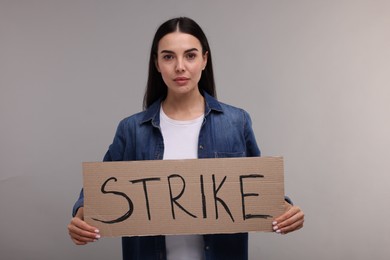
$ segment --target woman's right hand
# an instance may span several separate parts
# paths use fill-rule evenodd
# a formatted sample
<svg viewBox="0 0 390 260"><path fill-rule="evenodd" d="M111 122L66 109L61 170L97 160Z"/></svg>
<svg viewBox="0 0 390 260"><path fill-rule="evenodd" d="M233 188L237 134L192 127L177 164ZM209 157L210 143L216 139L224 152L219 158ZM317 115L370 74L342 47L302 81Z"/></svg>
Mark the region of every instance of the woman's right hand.
<svg viewBox="0 0 390 260"><path fill-rule="evenodd" d="M100 237L99 230L96 228L88 224L83 220L84 218L83 207L80 207L77 211L76 215L71 221L68 227L69 234L73 242L77 245L85 245L90 242L94 242L98 240Z"/></svg>

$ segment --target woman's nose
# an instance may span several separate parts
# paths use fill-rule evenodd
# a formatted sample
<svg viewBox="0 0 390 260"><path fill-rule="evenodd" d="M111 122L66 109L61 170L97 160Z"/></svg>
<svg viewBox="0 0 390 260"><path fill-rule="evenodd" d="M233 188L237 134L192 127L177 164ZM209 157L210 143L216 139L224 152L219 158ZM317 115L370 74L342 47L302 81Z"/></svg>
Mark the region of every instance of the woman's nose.
<svg viewBox="0 0 390 260"><path fill-rule="evenodd" d="M179 72L183 72L185 70L184 63L182 59L177 59L176 67L176 71Z"/></svg>

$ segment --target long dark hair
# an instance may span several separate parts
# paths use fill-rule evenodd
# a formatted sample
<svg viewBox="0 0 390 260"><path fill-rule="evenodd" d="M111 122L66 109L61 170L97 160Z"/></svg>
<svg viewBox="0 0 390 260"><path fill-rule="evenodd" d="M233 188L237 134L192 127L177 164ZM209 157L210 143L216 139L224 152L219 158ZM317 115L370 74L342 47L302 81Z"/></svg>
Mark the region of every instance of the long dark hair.
<svg viewBox="0 0 390 260"><path fill-rule="evenodd" d="M156 67L155 62L157 58L158 44L161 39L167 34L177 31L189 34L195 37L200 41L202 48L202 52L203 56L208 51L208 58L206 66L202 73L198 86L200 90L207 92L210 96L216 97L215 85L213 72L211 52L207 39L202 29L196 22L189 18L185 17L180 17L178 18L170 19L162 24L157 30L153 40L150 54L148 79L143 102L143 108L146 109L154 102L160 98L164 99L167 95L167 87Z"/></svg>

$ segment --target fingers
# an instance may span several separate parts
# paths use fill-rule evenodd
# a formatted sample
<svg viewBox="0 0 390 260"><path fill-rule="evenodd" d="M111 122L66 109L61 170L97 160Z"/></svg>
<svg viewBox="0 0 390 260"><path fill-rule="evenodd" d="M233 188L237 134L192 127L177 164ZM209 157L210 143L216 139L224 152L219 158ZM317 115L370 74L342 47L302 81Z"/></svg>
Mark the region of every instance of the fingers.
<svg viewBox="0 0 390 260"><path fill-rule="evenodd" d="M299 207L295 206L291 206L284 214L274 220L273 224L273 228L276 233L285 234L289 233L293 231L301 229L303 227L304 219L304 214L302 210Z"/></svg>
<svg viewBox="0 0 390 260"><path fill-rule="evenodd" d="M73 242L77 245L84 245L88 243L97 241L100 237L99 230L96 228L87 224L87 223L80 218L80 216L77 216L73 218L68 226L68 231L71 238Z"/></svg>

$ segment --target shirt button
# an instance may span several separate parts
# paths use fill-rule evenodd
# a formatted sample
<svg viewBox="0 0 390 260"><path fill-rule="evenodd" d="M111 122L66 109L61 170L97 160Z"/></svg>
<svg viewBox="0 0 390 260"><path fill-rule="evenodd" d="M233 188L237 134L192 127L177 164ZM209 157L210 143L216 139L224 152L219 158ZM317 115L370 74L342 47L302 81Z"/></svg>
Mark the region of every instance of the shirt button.
<svg viewBox="0 0 390 260"><path fill-rule="evenodd" d="M203 150L203 146L201 145L200 144L199 149Z"/></svg>
<svg viewBox="0 0 390 260"><path fill-rule="evenodd" d="M205 250L209 250L210 248L211 247L207 246L206 245Z"/></svg>

